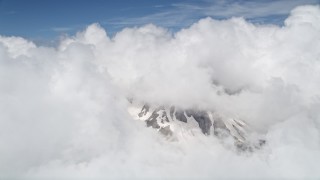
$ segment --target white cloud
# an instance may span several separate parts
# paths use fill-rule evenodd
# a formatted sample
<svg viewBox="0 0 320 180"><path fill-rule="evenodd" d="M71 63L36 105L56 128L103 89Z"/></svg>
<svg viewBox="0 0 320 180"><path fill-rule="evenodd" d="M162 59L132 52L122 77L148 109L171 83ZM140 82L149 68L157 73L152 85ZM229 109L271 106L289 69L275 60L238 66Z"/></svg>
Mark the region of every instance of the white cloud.
<svg viewBox="0 0 320 180"><path fill-rule="evenodd" d="M21 178L116 177L183 177L196 178L200 177L215 178L316 178L320 177L317 167L320 161L320 115L319 111L320 51L319 33L320 15L319 6L304 6L294 9L283 27L268 25L254 25L241 18L234 18L220 21L209 18L203 19L189 27L174 34L169 33L166 29L152 25L147 25L137 28L126 28L110 39L105 31L98 24L94 24L75 36L64 39L57 48L40 47L24 39L17 37L0 37L0 177L13 176ZM247 122L256 131L266 137L267 143L260 151L246 154L239 153L227 142L221 142L214 137L197 136L172 142L166 140L139 122L133 121L127 112L127 96L152 104L171 104L183 107L199 107L216 111L227 117L237 117Z"/></svg>

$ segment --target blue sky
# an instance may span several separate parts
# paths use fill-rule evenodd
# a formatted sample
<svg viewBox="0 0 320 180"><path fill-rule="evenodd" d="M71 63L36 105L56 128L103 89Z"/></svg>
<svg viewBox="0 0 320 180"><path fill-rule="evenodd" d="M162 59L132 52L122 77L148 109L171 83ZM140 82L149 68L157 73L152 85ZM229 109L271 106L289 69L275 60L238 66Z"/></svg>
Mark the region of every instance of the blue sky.
<svg viewBox="0 0 320 180"><path fill-rule="evenodd" d="M52 39L64 34L72 34L82 29L89 24L97 22L107 30L108 34L113 34L125 27L139 26L144 24L151 23L162 26L174 31L190 25L200 19L209 16L218 19L222 19L229 18L233 16L241 16L255 23L269 23L281 25L291 9L299 5L308 4L320 4L320 0L261 0L257 1L231 0L221 0L217 1L203 0L193 0L189 1L173 0L108 0L0 0L0 34L8 36L20 36L35 40Z"/></svg>

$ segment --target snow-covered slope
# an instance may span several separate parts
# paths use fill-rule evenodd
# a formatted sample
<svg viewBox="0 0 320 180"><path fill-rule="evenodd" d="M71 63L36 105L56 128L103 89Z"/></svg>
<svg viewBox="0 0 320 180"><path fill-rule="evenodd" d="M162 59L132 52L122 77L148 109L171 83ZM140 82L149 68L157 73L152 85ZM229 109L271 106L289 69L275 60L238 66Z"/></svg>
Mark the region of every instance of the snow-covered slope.
<svg viewBox="0 0 320 180"><path fill-rule="evenodd" d="M258 148L266 142L260 139L254 142L251 142L252 139L249 138L251 131L249 126L243 121L238 119L232 118L227 118L220 115L218 113L206 110L194 109L184 109L178 108L174 106L154 106L146 104L141 104L131 103L131 107L129 109L129 113L137 120L145 121L147 127L151 127L157 130L162 134L166 136L174 137L178 139L185 139L191 136L201 135L210 136L214 136L220 138L232 137L234 140L234 144L239 148L245 150L252 150L252 148Z"/></svg>

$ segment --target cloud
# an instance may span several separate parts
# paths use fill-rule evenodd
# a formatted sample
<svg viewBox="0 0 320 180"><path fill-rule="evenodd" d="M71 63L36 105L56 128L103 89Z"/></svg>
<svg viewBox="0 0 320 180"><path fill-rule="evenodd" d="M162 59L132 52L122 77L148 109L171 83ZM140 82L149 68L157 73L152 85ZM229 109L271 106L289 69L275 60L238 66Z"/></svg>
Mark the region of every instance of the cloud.
<svg viewBox="0 0 320 180"><path fill-rule="evenodd" d="M17 13L17 11L8 11L4 13L8 15L13 15Z"/></svg>
<svg viewBox="0 0 320 180"><path fill-rule="evenodd" d="M73 30L73 28L67 27L56 27L52 28L53 31L58 32L67 32Z"/></svg>
<svg viewBox="0 0 320 180"><path fill-rule="evenodd" d="M294 9L286 20L283 27L272 25L255 25L242 18L234 18L223 20L208 18L202 19L188 28L184 29L172 34L167 29L152 25L124 29L111 38L104 29L97 24L92 24L85 30L62 40L57 47L42 47L20 37L0 37L0 177L31 178L149 178L153 177L170 178L300 178L319 178L320 174L317 168L320 160L320 115L318 110L320 106L319 91L320 46L319 37L320 11L319 6L302 6ZM241 153L227 140L222 141L212 136L195 135L174 141L168 141L152 129L146 128L143 123L134 121L127 111L128 105L127 98L132 98L147 103L161 105L174 105L180 107L195 107L216 112L227 118L238 118L248 123L254 131L253 136L265 136L267 144L260 151Z"/></svg>
<svg viewBox="0 0 320 180"><path fill-rule="evenodd" d="M173 5L177 8L183 10L195 11L195 13L201 13L204 15L209 16L226 18L231 17L239 17L252 18L265 17L277 15L288 15L292 9L299 5L310 4L316 4L320 3L316 0L304 1L297 0L299 1L282 0L283 1L230 1L210 2L212 1L205 2L199 5L179 3Z"/></svg>
<svg viewBox="0 0 320 180"><path fill-rule="evenodd" d="M107 25L118 26L118 29L128 26L140 26L144 24L151 23L155 24L175 30L189 26L194 23L200 18L211 17L217 19L227 19L233 17L242 17L255 23L266 23L282 25L283 20L287 17L292 9L300 5L311 4L315 5L319 4L319 0L301 0L293 1L289 0L275 1L235 1L231 0L221 1L212 1L197 1L197 3L187 2L189 3L174 3L168 6L165 6L160 10L154 13L139 17L126 17L109 19L101 23Z"/></svg>

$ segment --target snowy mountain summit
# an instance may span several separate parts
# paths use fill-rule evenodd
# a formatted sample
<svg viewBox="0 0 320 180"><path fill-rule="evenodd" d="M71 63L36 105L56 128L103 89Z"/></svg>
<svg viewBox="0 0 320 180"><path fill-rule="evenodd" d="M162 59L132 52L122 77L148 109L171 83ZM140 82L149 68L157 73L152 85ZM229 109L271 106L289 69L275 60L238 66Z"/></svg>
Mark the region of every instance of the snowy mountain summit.
<svg viewBox="0 0 320 180"><path fill-rule="evenodd" d="M138 105L133 103L129 110L130 114L137 120L145 121L147 127L151 127L157 130L162 134L169 137L185 138L189 136L203 135L208 136L214 136L222 139L230 137L234 140L234 143L236 147L242 150L251 150L260 148L261 146L265 144L265 140L259 139L252 142L252 138L249 137L251 132L250 128L244 121L237 119L231 118L227 118L223 117L217 113L211 111L207 111L198 109L183 109L172 106L167 107L165 106L153 106L146 104Z"/></svg>

